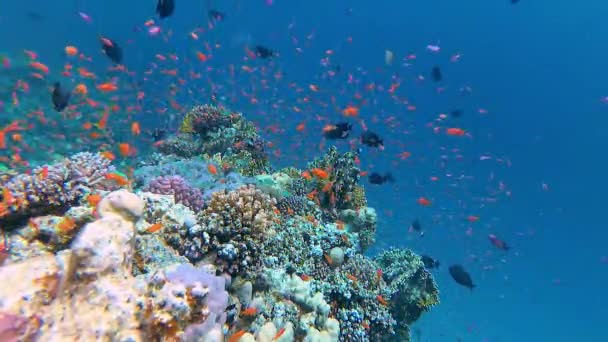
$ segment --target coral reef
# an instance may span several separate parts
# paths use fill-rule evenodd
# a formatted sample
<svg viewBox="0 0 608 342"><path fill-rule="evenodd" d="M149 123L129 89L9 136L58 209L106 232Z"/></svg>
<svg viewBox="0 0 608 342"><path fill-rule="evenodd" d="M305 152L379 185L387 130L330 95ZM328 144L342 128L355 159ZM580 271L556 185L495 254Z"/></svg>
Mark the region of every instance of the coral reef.
<svg viewBox="0 0 608 342"><path fill-rule="evenodd" d="M266 143L258 134L254 125L239 113L231 112L225 108L206 105L193 107L186 115L181 124L180 133L176 136L168 138L159 145L159 151L166 154L170 154L186 158L191 158L204 155L207 159L216 158L222 159L219 164L228 169L232 169L247 177L269 172L270 168L267 155L265 149Z"/></svg>
<svg viewBox="0 0 608 342"><path fill-rule="evenodd" d="M159 153L141 159L134 173L133 185L99 154L81 153L56 164L35 169L29 175L2 171L0 224L11 223L0 235L0 277L7 285L0 287L0 336L17 340L59 340L72 338L128 341L323 341L408 341L410 325L439 301L437 287L418 256L409 250L390 249L371 259L362 254L375 240L377 213L367 205L364 188L359 183L356 152L339 153L334 147L303 170L288 168L273 173L265 153L266 144L258 135L254 126L241 115L220 107L197 106L185 116L180 133L159 143ZM127 184L132 192L116 189Z"/></svg>
<svg viewBox="0 0 608 342"><path fill-rule="evenodd" d="M391 296L391 312L398 323L397 329L398 336L409 337L409 330L408 325L418 319L422 313L429 310L433 306L439 303L439 291L431 275L426 269L420 257L410 250L393 248L384 251L374 259L383 271L382 277L386 282L390 290Z"/></svg>
<svg viewBox="0 0 608 342"><path fill-rule="evenodd" d="M108 194L99 205L100 219L85 226L69 248L55 255L36 257L0 268L0 276L6 286L0 287L0 329L4 336L18 335L20 339L55 340L72 339L75 335L84 340L106 339L139 341L177 338L190 334L195 330L197 336L223 336L221 325L224 319L228 296L224 289L224 278L215 276L202 268L196 269L188 264L162 270L148 277L135 278L131 274L135 222L144 214L144 202L133 194L123 190Z"/></svg>
<svg viewBox="0 0 608 342"><path fill-rule="evenodd" d="M30 216L51 213L59 209L65 208L76 203L86 195L96 190L110 190L118 188L118 184L109 175L113 175L114 167L110 165L111 161L99 154L83 152L66 159L60 163L38 167L28 174L20 174L12 177L2 184L2 190L0 208L0 223Z"/></svg>
<svg viewBox="0 0 608 342"><path fill-rule="evenodd" d="M354 200L356 191L360 192L362 190L357 187L360 171L356 164L357 155L352 152L347 152L341 155L335 146L332 146L323 157L312 162L308 166L311 175L306 176L311 181L313 190L308 195L314 197L318 200L321 207L325 209L328 215L335 218L337 215L337 210L352 209L359 209L355 206L361 204L360 198L356 203Z"/></svg>

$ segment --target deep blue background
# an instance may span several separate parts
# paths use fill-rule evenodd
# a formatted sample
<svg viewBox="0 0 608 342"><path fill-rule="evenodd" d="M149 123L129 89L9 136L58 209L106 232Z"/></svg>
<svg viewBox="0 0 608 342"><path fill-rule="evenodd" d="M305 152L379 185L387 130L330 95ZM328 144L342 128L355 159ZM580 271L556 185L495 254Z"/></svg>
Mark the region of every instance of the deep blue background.
<svg viewBox="0 0 608 342"><path fill-rule="evenodd" d="M285 71L287 80L303 85L319 82L319 61L326 49L333 49L344 73L353 72L358 66L370 71L369 79L389 85L389 75L397 73L410 80L401 87L420 112L412 115L379 94L377 106L362 111L362 118L389 141L405 143L414 154L411 163L391 164L402 150L389 146L385 152L363 152L364 167L374 164L379 172L390 169L398 179L395 185L368 188L371 206L378 208L381 217L378 235L379 248L391 245L406 246L437 257L443 265L435 274L442 293L442 304L423 317L417 326L423 341L532 341L608 341L604 324L608 315L608 265L599 260L608 254L605 215L608 107L599 100L606 95L607 27L608 4L602 2L526 1L511 6L508 0L430 1L278 1L267 7L262 0L236 1L216 1L214 6L228 12L226 23L201 38L225 45L210 64L219 67L242 60L242 36L266 44L282 52L271 67ZM44 62L59 69L63 62L63 47L71 43L97 58L102 69L106 64L95 52L100 48L95 36L98 32L123 42L135 38L135 43L125 46L125 64L138 71L158 53L174 52L188 56L195 49L187 38L174 38L168 44L132 30L153 15L154 1L105 1L8 1L0 5L0 53L13 53L27 48L37 51ZM457 123L473 133L474 138L455 142L435 136L422 126L440 112L456 106L464 108L466 116ZM464 161L454 163L450 170L475 179L449 193L447 181L433 186L426 181L430 175L441 175L436 163L439 145L463 148ZM163 29L172 28L177 37L206 24L204 1L178 1L175 16L163 23ZM250 106L243 99L231 106L260 122L279 121L291 130L299 122L312 120L313 114L273 113L263 118L259 113L270 109ZM483 209L476 198L487 192L489 172L506 183L513 195ZM416 86L412 79L418 74L427 74L433 64L443 65L448 92L439 97L430 85ZM455 285L446 272L449 263L463 263L471 272L478 286L472 293ZM370 124L370 117L376 113L383 119L392 114L415 127L416 134L407 136L386 130L382 123ZM318 134L305 137L274 137L287 155L295 139L303 139L305 155L298 162L315 157ZM399 59L412 51L419 56L413 68L383 66L384 49L393 50ZM514 247L507 254L493 249L486 240L487 233L497 233ZM287 26L296 23L292 32L302 43L311 32L315 37L301 55L294 52ZM476 161L481 153L508 157L513 164L509 168L490 162L483 164ZM423 239L407 233L408 224L418 216L428 232ZM482 217L470 238L463 233L470 225L462 218L475 213ZM285 88L286 82L280 84L274 97L293 102L296 96ZM343 79L329 84L326 91L339 97L345 83ZM422 209L414 202L418 196L432 197L434 206ZM474 93L465 99L454 95L463 84L471 85ZM85 25L76 14L77 8L93 16L94 25ZM424 51L425 45L440 42L443 51L437 56ZM30 9L45 17L42 21L29 21L24 14ZM456 64L448 64L449 54L462 51L462 60ZM476 115L476 108L489 108L489 115ZM240 84L245 88L254 81L242 79ZM548 183L549 191L541 191L541 182ZM353 36L353 44L345 44L347 36ZM340 106L349 103L350 97L340 100ZM336 120L338 113L323 113ZM471 253L480 258L472 262Z"/></svg>

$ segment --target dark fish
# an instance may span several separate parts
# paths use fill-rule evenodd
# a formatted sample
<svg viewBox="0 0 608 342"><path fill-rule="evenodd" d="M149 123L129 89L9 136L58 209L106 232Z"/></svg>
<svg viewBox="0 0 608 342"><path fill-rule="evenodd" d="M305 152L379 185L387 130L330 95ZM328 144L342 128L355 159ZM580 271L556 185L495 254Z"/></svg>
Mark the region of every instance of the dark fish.
<svg viewBox="0 0 608 342"><path fill-rule="evenodd" d="M362 144L363 144L370 147L379 147L383 148L383 141L377 134L372 132L368 130L363 133L362 134L360 138Z"/></svg>
<svg viewBox="0 0 608 342"><path fill-rule="evenodd" d="M431 257L427 255L421 255L421 258L425 268L430 269L437 268L440 266L440 262Z"/></svg>
<svg viewBox="0 0 608 342"><path fill-rule="evenodd" d="M114 41L107 38L102 38L101 41L104 54L113 62L117 64L119 64L122 62L123 54L122 50L118 44Z"/></svg>
<svg viewBox="0 0 608 342"><path fill-rule="evenodd" d="M418 219L416 219L411 223L410 228L410 229L415 231L420 232L422 231L422 228L420 223Z"/></svg>
<svg viewBox="0 0 608 342"><path fill-rule="evenodd" d="M35 21L41 21L45 19L44 16L43 16L36 12L30 11L29 10L26 14L26 15L30 20Z"/></svg>
<svg viewBox="0 0 608 342"><path fill-rule="evenodd" d="M271 58L271 57L275 56L275 52L272 50L266 47L261 45L257 45L254 49L256 53L256 55L263 59Z"/></svg>
<svg viewBox="0 0 608 342"><path fill-rule="evenodd" d="M352 129L352 125L346 122L341 122L334 125L329 126L323 130L323 134L325 138L333 140L338 139L346 139Z"/></svg>
<svg viewBox="0 0 608 342"><path fill-rule="evenodd" d="M394 180L391 174L387 173L384 175L374 172L369 175L369 182L372 184L380 185L385 183L388 182L393 182Z"/></svg>
<svg viewBox="0 0 608 342"><path fill-rule="evenodd" d="M226 14L222 12L218 11L214 9L212 9L208 11L208 17L210 21L215 22L219 22L224 20L226 16Z"/></svg>
<svg viewBox="0 0 608 342"><path fill-rule="evenodd" d="M457 283L472 290L476 285L473 282L469 273L460 265L453 265L449 267L449 272L452 277L456 283Z"/></svg>
<svg viewBox="0 0 608 342"><path fill-rule="evenodd" d="M511 4L514 4L519 3L519 0L511 0Z"/></svg>
<svg viewBox="0 0 608 342"><path fill-rule="evenodd" d="M453 118L458 118L462 116L463 115L463 111L458 109L457 110L453 110L450 114Z"/></svg>
<svg viewBox="0 0 608 342"><path fill-rule="evenodd" d="M55 110L59 112L63 111L69 104L69 101L71 94L70 92L63 89L62 88L59 82L55 82L53 88L52 95L52 99L53 105Z"/></svg>
<svg viewBox="0 0 608 342"><path fill-rule="evenodd" d="M441 70L439 66L435 66L432 68L431 75L432 77L435 82L440 82L443 78Z"/></svg>
<svg viewBox="0 0 608 342"><path fill-rule="evenodd" d="M488 237L490 241L493 245L499 249L506 251L510 250L510 246L504 241L500 239L495 235L494 234L490 234Z"/></svg>
<svg viewBox="0 0 608 342"><path fill-rule="evenodd" d="M175 1L173 0L158 0L158 2L156 8L156 12L159 16L161 20L168 17L172 15L174 11L175 7Z"/></svg>
<svg viewBox="0 0 608 342"><path fill-rule="evenodd" d="M155 128L152 134L153 141L156 142L163 140L165 138L167 131L163 129Z"/></svg>

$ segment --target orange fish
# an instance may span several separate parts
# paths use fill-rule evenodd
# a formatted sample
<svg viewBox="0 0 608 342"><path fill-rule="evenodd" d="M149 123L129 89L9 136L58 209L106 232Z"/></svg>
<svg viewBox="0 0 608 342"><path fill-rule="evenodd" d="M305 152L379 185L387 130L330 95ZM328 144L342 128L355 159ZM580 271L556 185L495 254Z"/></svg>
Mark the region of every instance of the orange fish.
<svg viewBox="0 0 608 342"><path fill-rule="evenodd" d="M305 123L299 123L301 124L297 125L296 129L299 133L300 132L305 130Z"/></svg>
<svg viewBox="0 0 608 342"><path fill-rule="evenodd" d="M96 207L99 202L101 201L102 197L98 194L90 194L86 199L88 204L93 207Z"/></svg>
<svg viewBox="0 0 608 342"><path fill-rule="evenodd" d="M305 171L304 172L303 171L301 175L304 179L308 180L311 180L312 178L312 177L309 171Z"/></svg>
<svg viewBox="0 0 608 342"><path fill-rule="evenodd" d="M322 192L328 192L332 189L333 185L333 182L328 182L327 185L326 183L322 189Z"/></svg>
<svg viewBox="0 0 608 342"><path fill-rule="evenodd" d="M74 93L81 95L87 95L88 91L88 90L85 84L81 83L77 85L76 86L74 89Z"/></svg>
<svg viewBox="0 0 608 342"><path fill-rule="evenodd" d="M71 57L74 56L78 54L78 49L76 47L72 46L66 46L65 49L66 56L67 55Z"/></svg>
<svg viewBox="0 0 608 342"><path fill-rule="evenodd" d="M278 340L285 332L286 329L285 328L281 328L274 337L273 340L274 341Z"/></svg>
<svg viewBox="0 0 608 342"><path fill-rule="evenodd" d="M347 117L354 117L358 116L359 112L359 109L356 107L349 105L342 111L343 115Z"/></svg>
<svg viewBox="0 0 608 342"><path fill-rule="evenodd" d="M465 135L465 131L463 129L459 128L447 128L446 132L448 135L455 136L461 136Z"/></svg>
<svg viewBox="0 0 608 342"><path fill-rule="evenodd" d="M208 164L207 167L208 171L213 175L217 175L218 171L216 166L212 164Z"/></svg>
<svg viewBox="0 0 608 342"><path fill-rule="evenodd" d="M64 217L57 225L58 230L64 233L66 233L72 231L76 226L76 224L74 220L68 217Z"/></svg>
<svg viewBox="0 0 608 342"><path fill-rule="evenodd" d="M150 233L154 233L158 231L162 228L162 224L160 223L157 223L153 224L146 229L146 231Z"/></svg>
<svg viewBox="0 0 608 342"><path fill-rule="evenodd" d="M235 333L231 336L230 337L227 342L238 342L241 338L241 337L247 333L247 331L243 330L239 330L239 331Z"/></svg>
<svg viewBox="0 0 608 342"><path fill-rule="evenodd" d="M197 51L196 54L198 59L203 62L207 61L208 57L203 53L199 51Z"/></svg>
<svg viewBox="0 0 608 342"><path fill-rule="evenodd" d="M49 72L49 68L45 65L39 62L31 62L30 65L31 67L40 71L46 74L50 73Z"/></svg>
<svg viewBox="0 0 608 342"><path fill-rule="evenodd" d="M479 217L474 215L469 215L467 218L468 221L472 223L475 222L477 222L479 219Z"/></svg>
<svg viewBox="0 0 608 342"><path fill-rule="evenodd" d="M112 92L117 90L118 88L115 84L108 82L106 83L104 83L97 85L97 89L103 92Z"/></svg>
<svg viewBox="0 0 608 342"><path fill-rule="evenodd" d="M114 173L109 173L105 175L105 178L111 180L115 181L118 185L123 186L128 185L130 182L124 177L118 174Z"/></svg>
<svg viewBox="0 0 608 342"><path fill-rule="evenodd" d="M326 171L322 169L318 168L315 168L311 170L311 173L316 177L322 179L328 179L329 177L329 173Z"/></svg>
<svg viewBox="0 0 608 342"><path fill-rule="evenodd" d="M120 143L118 147L119 147L119 153L122 155L120 156L126 157L130 156L133 154L134 150L128 143Z"/></svg>
<svg viewBox="0 0 608 342"><path fill-rule="evenodd" d="M116 159L115 155L110 151L105 151L100 153L105 158L112 161Z"/></svg>
<svg viewBox="0 0 608 342"><path fill-rule="evenodd" d="M48 166L45 165L42 169L40 175L41 175L41 179L45 179L48 178L48 172L49 174Z"/></svg>
<svg viewBox="0 0 608 342"><path fill-rule="evenodd" d="M377 294L376 298L379 303L384 306L388 306L388 302L387 300L382 297L384 296L378 295Z"/></svg>
<svg viewBox="0 0 608 342"><path fill-rule="evenodd" d="M140 135L141 131L140 126L138 122L133 122L131 126L131 131L133 135Z"/></svg>
<svg viewBox="0 0 608 342"><path fill-rule="evenodd" d="M254 316L256 315L258 311L257 308L253 307L249 307L241 312L241 315L244 316L250 316L248 317Z"/></svg>
<svg viewBox="0 0 608 342"><path fill-rule="evenodd" d="M424 197L420 197L419 199L418 197L417 203L423 206L430 206L432 202Z"/></svg>

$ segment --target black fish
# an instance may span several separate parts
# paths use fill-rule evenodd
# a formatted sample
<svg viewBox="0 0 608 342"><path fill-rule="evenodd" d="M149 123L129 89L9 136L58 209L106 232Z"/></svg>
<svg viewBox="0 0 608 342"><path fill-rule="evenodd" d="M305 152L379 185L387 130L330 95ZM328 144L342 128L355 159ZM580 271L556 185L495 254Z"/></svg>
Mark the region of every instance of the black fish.
<svg viewBox="0 0 608 342"><path fill-rule="evenodd" d="M363 133L360 138L361 142L362 143L370 147L382 147L383 149L383 141L377 134L372 132L368 130Z"/></svg>
<svg viewBox="0 0 608 342"><path fill-rule="evenodd" d="M45 19L44 16L43 16L36 12L30 11L29 10L26 14L26 15L30 20L35 21L41 21Z"/></svg>
<svg viewBox="0 0 608 342"><path fill-rule="evenodd" d="M166 135L167 131L163 129L155 128L152 134L153 141L156 142L163 140Z"/></svg>
<svg viewBox="0 0 608 342"><path fill-rule="evenodd" d="M275 56L275 52L270 49L266 47L261 45L257 45L254 49L256 53L256 55L263 59L271 58L271 57Z"/></svg>
<svg viewBox="0 0 608 342"><path fill-rule="evenodd" d="M519 0L511 0L511 4L515 4L519 2Z"/></svg>
<svg viewBox="0 0 608 342"><path fill-rule="evenodd" d="M415 231L420 232L422 231L422 228L420 223L418 219L416 219L411 223L410 228Z"/></svg>
<svg viewBox="0 0 608 342"><path fill-rule="evenodd" d="M218 11L214 9L212 9L208 11L208 17L210 21L215 22L223 21L225 19L226 15L225 13Z"/></svg>
<svg viewBox="0 0 608 342"><path fill-rule="evenodd" d="M174 11L175 7L175 1L173 0L158 0L158 2L156 8L156 12L159 16L161 20L168 17L172 15Z"/></svg>
<svg viewBox="0 0 608 342"><path fill-rule="evenodd" d="M441 70L439 66L435 66L432 68L431 75L432 77L435 82L440 82L442 79L443 78Z"/></svg>
<svg viewBox="0 0 608 342"><path fill-rule="evenodd" d="M452 277L456 283L457 283L472 290L476 285L474 284L470 275L461 265L453 265L449 267L449 272Z"/></svg>
<svg viewBox="0 0 608 342"><path fill-rule="evenodd" d="M431 257L427 255L421 255L421 258L425 268L430 269L437 268L440 266L440 262Z"/></svg>
<svg viewBox="0 0 608 342"><path fill-rule="evenodd" d="M114 41L107 38L102 38L101 41L104 54L113 62L117 64L119 64L122 62L123 54L122 50L118 44Z"/></svg>
<svg viewBox="0 0 608 342"><path fill-rule="evenodd" d="M352 129L352 125L346 122L341 122L334 125L329 126L323 130L323 134L325 138L333 140L338 139L346 139Z"/></svg>
<svg viewBox="0 0 608 342"><path fill-rule="evenodd" d="M385 183L388 182L393 182L394 180L391 174L389 173L384 174L386 175L381 175L378 173L374 172L369 175L369 182L372 184L380 185Z"/></svg>
<svg viewBox="0 0 608 342"><path fill-rule="evenodd" d="M71 94L69 91L65 91L61 86L59 82L55 82L53 88L52 95L52 99L53 105L55 110L59 112L63 111L69 104L69 101Z"/></svg>
<svg viewBox="0 0 608 342"><path fill-rule="evenodd" d="M450 113L452 117L457 118L461 117L463 115L463 111L458 109L456 110L454 110Z"/></svg>

